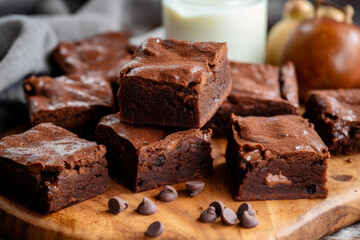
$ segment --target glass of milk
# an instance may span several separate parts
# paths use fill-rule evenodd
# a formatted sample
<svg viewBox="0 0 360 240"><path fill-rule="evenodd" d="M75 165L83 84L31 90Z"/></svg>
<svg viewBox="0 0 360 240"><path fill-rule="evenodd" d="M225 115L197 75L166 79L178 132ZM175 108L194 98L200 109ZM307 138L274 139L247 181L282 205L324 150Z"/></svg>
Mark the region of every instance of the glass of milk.
<svg viewBox="0 0 360 240"><path fill-rule="evenodd" d="M163 10L163 21L166 32L166 38L174 38L182 40L197 41L206 41L227 42L229 52L228 53L229 59L244 62L264 63L265 57L267 32L267 12L268 0L162 0Z"/></svg>

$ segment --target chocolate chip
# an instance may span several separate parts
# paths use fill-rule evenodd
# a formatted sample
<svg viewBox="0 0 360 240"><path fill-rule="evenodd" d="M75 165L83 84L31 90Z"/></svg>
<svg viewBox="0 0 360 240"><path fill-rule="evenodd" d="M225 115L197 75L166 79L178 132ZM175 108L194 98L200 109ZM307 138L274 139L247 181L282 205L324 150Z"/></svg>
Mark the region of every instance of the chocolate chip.
<svg viewBox="0 0 360 240"><path fill-rule="evenodd" d="M197 83L195 82L190 82L188 85L189 89L190 88L194 87Z"/></svg>
<svg viewBox="0 0 360 240"><path fill-rule="evenodd" d="M258 221L256 217L252 215L247 211L244 211L240 220L240 226L244 228L253 228L257 226L259 222Z"/></svg>
<svg viewBox="0 0 360 240"><path fill-rule="evenodd" d="M186 186L189 192L189 196L192 197L194 197L200 193L203 189L205 185L205 183L200 181L190 181L186 183Z"/></svg>
<svg viewBox="0 0 360 240"><path fill-rule="evenodd" d="M157 222L153 222L148 228L146 232L146 235L150 237L156 237L161 235L164 231L164 225L159 221L155 221Z"/></svg>
<svg viewBox="0 0 360 240"><path fill-rule="evenodd" d="M311 195L312 194L314 194L316 192L317 188L317 186L315 185L310 185L306 187L306 192Z"/></svg>
<svg viewBox="0 0 360 240"><path fill-rule="evenodd" d="M221 221L226 225L232 225L236 224L237 220L238 220L237 216L234 211L228 208L224 208L226 209L223 209L221 216Z"/></svg>
<svg viewBox="0 0 360 240"><path fill-rule="evenodd" d="M215 213L215 208L212 206L210 206L210 207L202 212L199 219L201 222L208 223L215 222L217 218L216 211Z"/></svg>
<svg viewBox="0 0 360 240"><path fill-rule="evenodd" d="M352 163L352 160L353 159L349 158L346 160L348 163Z"/></svg>
<svg viewBox="0 0 360 240"><path fill-rule="evenodd" d="M217 217L220 217L224 208L225 208L225 206L222 202L217 200L217 201L212 202L209 206L212 206L216 209L215 210Z"/></svg>
<svg viewBox="0 0 360 240"><path fill-rule="evenodd" d="M167 202L174 201L176 198L177 200L178 195L177 191L172 187L168 185L165 185L162 191L158 194L157 199L163 202Z"/></svg>
<svg viewBox="0 0 360 240"><path fill-rule="evenodd" d="M162 155L160 155L155 161L154 165L157 167L162 166L165 164L165 157Z"/></svg>
<svg viewBox="0 0 360 240"><path fill-rule="evenodd" d="M137 186L141 186L145 184L144 180L140 179L138 179L137 184Z"/></svg>
<svg viewBox="0 0 360 240"><path fill-rule="evenodd" d="M139 205L137 209L138 212L143 215L149 215L153 214L157 211L157 207L155 203L149 199L145 197L144 197L142 202Z"/></svg>
<svg viewBox="0 0 360 240"><path fill-rule="evenodd" d="M239 220L240 220L242 216L244 211L248 211L250 215L255 216L256 214L256 212L254 211L249 203L244 203L240 205L237 211L237 216Z"/></svg>
<svg viewBox="0 0 360 240"><path fill-rule="evenodd" d="M115 196L115 197L110 198L108 202L109 212L116 215L122 212L126 209L128 208L128 202L120 198Z"/></svg>

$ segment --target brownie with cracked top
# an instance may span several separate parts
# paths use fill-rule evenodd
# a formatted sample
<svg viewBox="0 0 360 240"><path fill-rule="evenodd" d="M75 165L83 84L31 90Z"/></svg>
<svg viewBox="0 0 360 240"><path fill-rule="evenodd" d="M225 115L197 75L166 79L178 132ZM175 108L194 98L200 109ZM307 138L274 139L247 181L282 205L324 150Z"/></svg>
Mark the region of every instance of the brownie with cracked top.
<svg viewBox="0 0 360 240"><path fill-rule="evenodd" d="M108 181L107 162L105 158L106 148L93 142L78 138L75 134L49 123L42 123L21 134L10 136L0 139L0 193L37 211L45 213L53 212L73 204L93 197L106 191L109 185Z"/></svg>
<svg viewBox="0 0 360 240"><path fill-rule="evenodd" d="M116 83L120 69L125 64L129 62L132 58L135 48L129 44L127 36L123 33L119 32L110 32L96 35L82 40L73 42L61 42L52 52L52 56L66 74L83 74L95 76L102 76L111 82Z"/></svg>
<svg viewBox="0 0 360 240"><path fill-rule="evenodd" d="M309 118L310 122L314 123L316 130L330 150L331 153L336 155L343 154L347 155L349 154L360 153L360 89L342 89L338 90L316 90L309 92L306 107L305 117Z"/></svg>
<svg viewBox="0 0 360 240"><path fill-rule="evenodd" d="M323 198L327 196L326 180L327 180L326 174L328 162L330 155L328 149L315 131L313 125L303 118L295 115L285 115L270 117L243 117L231 115L231 129L228 138L228 143L226 151L226 161L230 171L234 188L235 200L261 200L284 199L313 198Z"/></svg>
<svg viewBox="0 0 360 240"><path fill-rule="evenodd" d="M173 39L164 40L157 38L150 38L140 45L135 54L135 59L124 66L120 72L118 97L120 110L119 115L120 120L125 123L139 125L154 125L187 128L203 127L206 122L211 118L227 96L231 88L231 81L227 56L227 43L181 41Z"/></svg>
<svg viewBox="0 0 360 240"><path fill-rule="evenodd" d="M129 44L127 35L121 32L109 32L96 35L79 41L69 42L61 42L52 52L52 56L55 61L63 71L66 74L83 74L93 76L101 76L106 78L111 84L113 92L114 100L116 103L116 108L118 105L116 96L118 91L118 83L117 83L119 72L122 66L129 62L133 57L136 47Z"/></svg>
<svg viewBox="0 0 360 240"><path fill-rule="evenodd" d="M226 101L221 106L215 115L205 126L207 128L212 128L214 132L214 137L226 137L227 126L229 123L231 113L242 116L269 116L293 114L299 114L299 102L297 81L294 66L291 62L281 67L277 67L263 64L255 64L234 62L230 62L230 69L232 81L232 89Z"/></svg>
<svg viewBox="0 0 360 240"><path fill-rule="evenodd" d="M183 131L177 131L173 129L157 127L138 127L122 123L115 114L104 117L97 126L95 138L98 143L103 144L107 147L107 158L109 166L109 174L116 182L121 183L134 192L138 192L155 188L168 184L173 184L198 178L212 173L212 166L213 160L211 156L212 145L211 144L211 130L192 129Z"/></svg>
<svg viewBox="0 0 360 240"><path fill-rule="evenodd" d="M111 113L114 109L113 97L110 85L103 77L96 76L74 75L65 76L54 78L46 76L40 77L33 76L24 81L23 85L27 102L31 122L33 126L45 122L50 122L54 124L65 128L77 134L82 137L92 138L97 124L102 117Z"/></svg>

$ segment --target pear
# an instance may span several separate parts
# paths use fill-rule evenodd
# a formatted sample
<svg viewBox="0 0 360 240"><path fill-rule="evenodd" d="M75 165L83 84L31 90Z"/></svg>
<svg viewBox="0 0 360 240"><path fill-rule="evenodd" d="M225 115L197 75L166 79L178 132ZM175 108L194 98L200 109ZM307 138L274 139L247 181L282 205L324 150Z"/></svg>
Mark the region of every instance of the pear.
<svg viewBox="0 0 360 240"><path fill-rule="evenodd" d="M351 22L353 12L353 8L348 6L344 9L346 22L341 22L325 17L317 17L305 21L299 24L287 39L280 51L279 59L280 65L290 61L295 65L299 85L300 97L304 101L307 91L313 89L318 89L355 88L360 87L360 28Z"/></svg>

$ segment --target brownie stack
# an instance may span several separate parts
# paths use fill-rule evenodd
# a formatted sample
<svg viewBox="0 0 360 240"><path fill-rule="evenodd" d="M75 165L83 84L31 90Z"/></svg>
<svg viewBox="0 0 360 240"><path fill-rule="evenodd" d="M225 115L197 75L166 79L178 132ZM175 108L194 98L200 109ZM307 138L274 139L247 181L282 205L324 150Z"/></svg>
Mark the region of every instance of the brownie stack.
<svg viewBox="0 0 360 240"><path fill-rule="evenodd" d="M197 178L212 173L211 140L212 131L210 129L200 130L209 121L227 97L231 88L231 80L229 74L229 66L226 43L177 41L173 39L165 40L157 38L148 38L136 51L134 60L125 65L120 72L118 97L119 103L119 113L106 116L101 120L96 129L95 138L97 142L105 145L108 151L107 156L110 176L118 182L123 184L134 192L142 191L168 184L172 184Z"/></svg>
<svg viewBox="0 0 360 240"><path fill-rule="evenodd" d="M228 142L226 152L226 160L232 180L235 200L262 200L308 198L322 198L327 196L326 179L327 162L330 156L327 147L314 129L314 126L305 119L299 116L299 105L298 90L295 69L291 62L279 67L268 65L231 62L231 74L233 85L231 92L214 117L208 122L207 126L213 129L216 137L228 137Z"/></svg>
<svg viewBox="0 0 360 240"><path fill-rule="evenodd" d="M214 137L226 137L231 113L241 116L270 116L292 114L299 115L299 103L297 82L294 64L288 63L280 67L269 65L248 63L230 62L230 66L232 82L232 88L228 97L214 116L205 126L214 130Z"/></svg>

